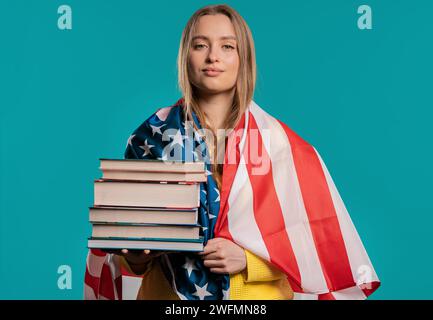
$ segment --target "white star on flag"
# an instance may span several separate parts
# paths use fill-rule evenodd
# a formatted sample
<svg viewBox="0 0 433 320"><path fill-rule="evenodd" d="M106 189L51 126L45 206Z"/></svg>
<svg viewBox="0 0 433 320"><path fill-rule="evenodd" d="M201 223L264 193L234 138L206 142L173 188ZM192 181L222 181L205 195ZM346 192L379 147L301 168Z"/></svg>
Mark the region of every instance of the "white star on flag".
<svg viewBox="0 0 433 320"><path fill-rule="evenodd" d="M141 146L139 146L140 148L144 150L143 157L144 157L149 154L151 153L150 150L150 149L155 146L153 145L148 145L147 139L143 142L145 143Z"/></svg>
<svg viewBox="0 0 433 320"><path fill-rule="evenodd" d="M194 158L195 160L199 159L198 155L196 151L193 151Z"/></svg>
<svg viewBox="0 0 433 320"><path fill-rule="evenodd" d="M220 201L220 194L218 189L216 188L214 188L214 189L218 195L218 196L215 200L214 202L216 202Z"/></svg>
<svg viewBox="0 0 433 320"><path fill-rule="evenodd" d="M209 227L203 227L203 231L206 231L208 228Z"/></svg>
<svg viewBox="0 0 433 320"><path fill-rule="evenodd" d="M183 147L183 143L184 135L183 137L180 130L177 130L176 134L174 135L169 136L173 138L173 141L171 142L171 146L175 146L173 145L178 144Z"/></svg>
<svg viewBox="0 0 433 320"><path fill-rule="evenodd" d="M223 300L229 300L229 290L222 290L223 294Z"/></svg>
<svg viewBox="0 0 433 320"><path fill-rule="evenodd" d="M215 218L216 218L216 216L212 214L209 213L209 219L211 220Z"/></svg>
<svg viewBox="0 0 433 320"><path fill-rule="evenodd" d="M207 194L207 191L204 189L201 191L205 194Z"/></svg>
<svg viewBox="0 0 433 320"><path fill-rule="evenodd" d="M196 131L194 131L194 140L195 140L200 143L200 141L201 135Z"/></svg>
<svg viewBox="0 0 433 320"><path fill-rule="evenodd" d="M206 176L211 175L212 175L212 171L211 173L210 171L206 169L206 173L205 171Z"/></svg>
<svg viewBox="0 0 433 320"><path fill-rule="evenodd" d="M137 135L134 134L132 135L128 138L128 139L126 147L128 147L128 145L131 145L132 147L132 139Z"/></svg>
<svg viewBox="0 0 433 320"><path fill-rule="evenodd" d="M200 269L196 268L194 260L189 258L190 257L185 257L186 261L186 262L182 267L186 269L188 273L189 278L191 275L192 270L198 270Z"/></svg>
<svg viewBox="0 0 433 320"><path fill-rule="evenodd" d="M150 126L152 130L152 135L154 136L155 133L160 133L158 134L162 135L161 128L167 124L162 124L162 125L158 127L159 126L155 126L151 125Z"/></svg>
<svg viewBox="0 0 433 320"><path fill-rule="evenodd" d="M205 300L203 299L207 296L211 296L213 295L209 292L207 290L208 283L207 283L202 287L201 287L196 284L194 284L196 291L193 295L198 296L200 300Z"/></svg>

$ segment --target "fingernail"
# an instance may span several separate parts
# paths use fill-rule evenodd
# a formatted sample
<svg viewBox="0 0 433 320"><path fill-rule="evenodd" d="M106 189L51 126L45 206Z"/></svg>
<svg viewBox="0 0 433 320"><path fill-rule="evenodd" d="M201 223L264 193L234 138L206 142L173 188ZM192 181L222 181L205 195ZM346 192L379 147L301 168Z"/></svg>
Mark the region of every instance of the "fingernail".
<svg viewBox="0 0 433 320"><path fill-rule="evenodd" d="M128 253L128 249L122 249L122 251L121 249L122 253L127 254Z"/></svg>

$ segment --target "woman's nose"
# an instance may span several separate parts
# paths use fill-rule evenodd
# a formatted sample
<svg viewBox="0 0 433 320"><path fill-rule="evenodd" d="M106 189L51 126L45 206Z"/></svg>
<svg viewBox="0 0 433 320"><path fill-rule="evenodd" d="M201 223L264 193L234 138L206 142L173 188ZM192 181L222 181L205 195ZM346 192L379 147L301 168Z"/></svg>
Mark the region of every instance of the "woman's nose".
<svg viewBox="0 0 433 320"><path fill-rule="evenodd" d="M211 46L208 52L207 60L208 58L209 62L213 62L219 60L219 56L217 50L218 50L216 46Z"/></svg>

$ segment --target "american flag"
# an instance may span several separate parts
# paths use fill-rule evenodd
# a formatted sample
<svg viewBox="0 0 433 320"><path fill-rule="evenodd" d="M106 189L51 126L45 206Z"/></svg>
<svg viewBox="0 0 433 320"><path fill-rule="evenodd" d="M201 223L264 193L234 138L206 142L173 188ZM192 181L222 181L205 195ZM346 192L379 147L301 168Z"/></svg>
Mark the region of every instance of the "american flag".
<svg viewBox="0 0 433 320"><path fill-rule="evenodd" d="M241 120L229 137L225 154L222 186L220 194L206 161L208 178L206 183L201 183L201 192L199 222L203 227L204 241L216 237L222 237L230 240L273 264L285 273L297 299L365 299L380 286L380 282L359 236L324 162L315 148L296 134L285 124L268 114L252 100ZM148 159L168 159L167 147L184 160L208 160L206 144L199 136L187 134L181 98L172 106L160 109L148 118L128 139L125 158ZM195 254L168 254L163 261L166 275L181 300L217 300L230 298L229 275L212 274ZM120 269L119 257L96 250L89 250L85 279L85 299L119 299L134 298L141 278L132 278ZM197 118L193 114L195 123L201 128Z"/></svg>

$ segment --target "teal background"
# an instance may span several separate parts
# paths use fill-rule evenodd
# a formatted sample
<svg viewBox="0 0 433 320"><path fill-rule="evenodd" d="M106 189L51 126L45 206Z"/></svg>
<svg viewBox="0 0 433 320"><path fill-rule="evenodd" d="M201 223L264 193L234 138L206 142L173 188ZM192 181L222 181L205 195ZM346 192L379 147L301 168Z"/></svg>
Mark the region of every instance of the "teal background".
<svg viewBox="0 0 433 320"><path fill-rule="evenodd" d="M176 57L181 33L187 20L196 9L210 3L203 1L75 1L0 1L0 299L82 299L86 252L86 238L90 233L87 208L93 201L93 180L101 176L98 167L100 157L122 158L128 135L157 108L173 104L180 95L176 82ZM433 37L433 1L386 0L376 1L251 1L227 1L248 21L256 43L258 78L255 100L261 107L287 124L318 149L327 164L383 284L370 299L433 299L431 232L433 222L431 125L432 111ZM373 11L373 30L357 29L357 7L363 4L369 4ZM62 3L72 6L72 30L59 30L57 9ZM57 268L64 264L72 267L72 290L59 290Z"/></svg>

